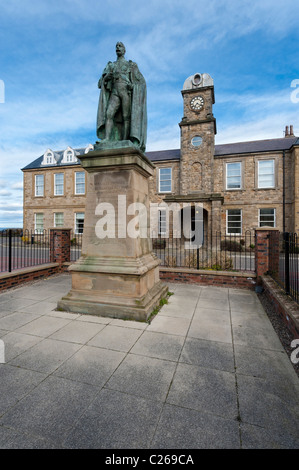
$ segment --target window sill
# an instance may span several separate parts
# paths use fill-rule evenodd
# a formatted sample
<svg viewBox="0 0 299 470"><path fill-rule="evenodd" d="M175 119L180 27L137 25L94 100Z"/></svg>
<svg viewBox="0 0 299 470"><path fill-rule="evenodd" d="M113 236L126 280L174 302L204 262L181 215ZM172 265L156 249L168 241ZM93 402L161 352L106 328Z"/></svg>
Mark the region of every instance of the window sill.
<svg viewBox="0 0 299 470"><path fill-rule="evenodd" d="M257 187L253 188L257 191L270 190L277 190L280 188L276 186L275 187L271 187L261 188Z"/></svg>

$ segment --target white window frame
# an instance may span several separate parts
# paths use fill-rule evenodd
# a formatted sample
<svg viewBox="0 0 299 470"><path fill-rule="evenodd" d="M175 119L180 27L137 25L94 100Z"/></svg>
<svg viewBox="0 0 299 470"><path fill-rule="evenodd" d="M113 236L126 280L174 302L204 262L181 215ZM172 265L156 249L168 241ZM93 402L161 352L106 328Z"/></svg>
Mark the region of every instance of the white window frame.
<svg viewBox="0 0 299 470"><path fill-rule="evenodd" d="M159 183L158 185L159 193L171 193L172 191L172 167L162 167L164 168L159 168ZM161 170L170 170L170 178L163 180L162 181L170 181L170 190L162 190L161 188Z"/></svg>
<svg viewBox="0 0 299 470"><path fill-rule="evenodd" d="M77 171L79 172L75 172L75 195L84 195L85 193L85 182L86 184L85 177L85 171ZM77 182L77 175L80 175L78 174L83 174L84 177L84 191L82 192L78 192L77 189L77 184L80 185L82 185L83 183Z"/></svg>
<svg viewBox="0 0 299 470"><path fill-rule="evenodd" d="M44 229L44 213L35 213L34 216L34 222L35 232L36 234L43 233ZM40 215L42 216L42 224L39 223L39 225L43 228L38 228L37 225L37 216Z"/></svg>
<svg viewBox="0 0 299 470"><path fill-rule="evenodd" d="M227 162L226 165L226 190L231 191L238 190L242 189L242 162L238 162L240 161L236 162ZM229 178L232 178L232 176L229 176L228 173L228 169L229 165L236 165L237 163L240 167L240 174L238 175L233 176L235 177L239 177L240 179L240 186L237 188L232 188L228 187Z"/></svg>
<svg viewBox="0 0 299 470"><path fill-rule="evenodd" d="M85 213L83 212L76 212L74 215L75 219L74 224L74 230L75 234L82 234L84 229L84 227ZM77 221L78 215L82 215L83 213L83 224L82 231L81 233L78 229L77 231Z"/></svg>
<svg viewBox="0 0 299 470"><path fill-rule="evenodd" d="M167 231L167 213L166 209L159 209L158 212L158 235L166 235ZM162 216L163 213L163 218ZM164 230L163 228L164 225Z"/></svg>
<svg viewBox="0 0 299 470"><path fill-rule="evenodd" d="M50 149L49 149L44 153L43 158L42 165L56 165L57 163L55 159L53 151Z"/></svg>
<svg viewBox="0 0 299 470"><path fill-rule="evenodd" d="M77 163L78 159L77 160L76 153L78 156L78 152L76 150L76 152L70 147L68 147L63 153L63 157L61 161L62 165L63 164Z"/></svg>
<svg viewBox="0 0 299 470"><path fill-rule="evenodd" d="M257 176L258 182L258 189L271 189L275 188L275 161L272 157L271 159L268 159L258 160ZM268 175L273 175L273 185L268 186L262 185L261 186L260 179L260 164L266 163L267 162L272 162L273 164L273 173L269 173Z"/></svg>
<svg viewBox="0 0 299 470"><path fill-rule="evenodd" d="M64 227L64 213L62 212L55 212L54 215L54 226L55 228L59 228ZM62 225L58 224L57 223L57 217L55 216L62 214Z"/></svg>
<svg viewBox="0 0 299 470"><path fill-rule="evenodd" d="M242 235L243 225L243 213L242 209L227 209L226 212L226 235L240 236ZM236 211L240 211L240 231L239 233L233 232L229 232L229 225L228 227L229 219L229 211L234 211L232 210Z"/></svg>
<svg viewBox="0 0 299 470"><path fill-rule="evenodd" d="M35 197L43 197L44 195L44 179L45 179L43 174L38 174L40 175L35 175ZM42 185L38 185L37 183L37 179L41 177L43 182ZM42 194L38 194L37 188L39 188L42 187Z"/></svg>
<svg viewBox="0 0 299 470"><path fill-rule="evenodd" d="M64 194L64 173L55 173L54 176L54 195L57 196L63 196ZM58 176L62 176L62 193L57 193L57 186L56 177ZM61 182L59 185L61 186Z"/></svg>
<svg viewBox="0 0 299 470"><path fill-rule="evenodd" d="M258 221L259 227L263 227L267 226L276 228L276 209L274 208L260 208L259 211L259 217ZM263 223L263 225L261 225L261 210L272 210L273 212L273 224L275 225L270 225Z"/></svg>
<svg viewBox="0 0 299 470"><path fill-rule="evenodd" d="M52 154L51 153L47 153L45 157L46 161L46 164L53 164L53 158L54 158Z"/></svg>

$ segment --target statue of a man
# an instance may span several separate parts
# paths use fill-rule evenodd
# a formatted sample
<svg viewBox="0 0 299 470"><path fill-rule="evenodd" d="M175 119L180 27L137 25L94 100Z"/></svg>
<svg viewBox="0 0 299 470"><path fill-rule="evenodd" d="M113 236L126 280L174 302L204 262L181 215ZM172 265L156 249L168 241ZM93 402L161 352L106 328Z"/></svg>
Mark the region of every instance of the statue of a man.
<svg viewBox="0 0 299 470"><path fill-rule="evenodd" d="M123 43L119 42L116 45L116 50L117 60L114 62L108 62L98 83L98 86L101 90L98 109L97 122L97 136L102 139L100 143L115 141L128 140L145 152L147 124L146 93L146 84L144 78L140 72L136 63L126 60L124 56L126 51Z"/></svg>

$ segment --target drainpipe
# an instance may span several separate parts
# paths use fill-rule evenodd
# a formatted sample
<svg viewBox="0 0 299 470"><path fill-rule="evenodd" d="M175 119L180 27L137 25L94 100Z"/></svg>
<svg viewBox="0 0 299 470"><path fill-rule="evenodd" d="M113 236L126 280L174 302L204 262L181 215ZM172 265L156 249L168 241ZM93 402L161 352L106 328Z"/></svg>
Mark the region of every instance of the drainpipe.
<svg viewBox="0 0 299 470"><path fill-rule="evenodd" d="M286 231L285 220L285 150L283 150L283 233L287 232Z"/></svg>

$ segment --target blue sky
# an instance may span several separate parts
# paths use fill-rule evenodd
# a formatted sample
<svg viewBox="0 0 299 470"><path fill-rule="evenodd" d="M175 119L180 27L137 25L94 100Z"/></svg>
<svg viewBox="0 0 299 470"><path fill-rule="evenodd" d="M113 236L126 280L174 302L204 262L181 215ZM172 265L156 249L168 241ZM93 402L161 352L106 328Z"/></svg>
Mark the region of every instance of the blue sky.
<svg viewBox="0 0 299 470"><path fill-rule="evenodd" d="M148 126L147 150L179 148L179 125L183 111L181 91L186 78L197 72L210 74L214 80L215 96L214 114L217 121L216 144L257 139L283 137L284 126L293 124L295 134L299 136L299 91L291 87L292 82L299 79L299 31L298 24L299 0L285 0L281 2L270 0L190 0L186 2L182 0L105 0L0 0L0 39L2 45L0 59L0 85L4 83L5 91L0 86L0 227L22 226L22 173L20 169L42 154L48 148L59 150L86 146L96 140L95 124L99 92L97 82L108 60L115 60L115 43L122 40L126 47L126 57L137 63L147 82Z"/></svg>

